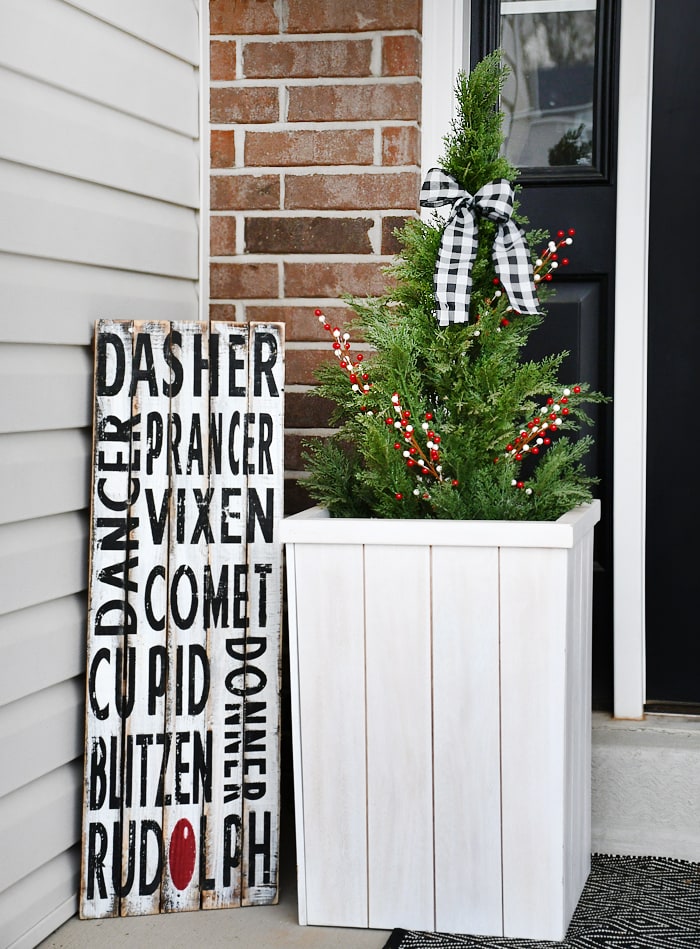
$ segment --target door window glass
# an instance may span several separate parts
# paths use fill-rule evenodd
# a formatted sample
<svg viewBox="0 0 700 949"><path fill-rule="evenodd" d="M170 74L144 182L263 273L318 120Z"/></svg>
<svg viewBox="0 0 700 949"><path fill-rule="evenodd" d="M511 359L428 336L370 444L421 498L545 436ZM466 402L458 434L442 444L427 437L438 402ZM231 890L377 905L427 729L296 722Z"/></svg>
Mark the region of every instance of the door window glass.
<svg viewBox="0 0 700 949"><path fill-rule="evenodd" d="M511 73L503 90L502 107L505 114L505 152L510 161L518 168L566 168L568 174L574 168L585 170L597 165L596 119L599 112L595 105L597 36L597 1L592 0L502 0L500 7L500 44Z"/></svg>

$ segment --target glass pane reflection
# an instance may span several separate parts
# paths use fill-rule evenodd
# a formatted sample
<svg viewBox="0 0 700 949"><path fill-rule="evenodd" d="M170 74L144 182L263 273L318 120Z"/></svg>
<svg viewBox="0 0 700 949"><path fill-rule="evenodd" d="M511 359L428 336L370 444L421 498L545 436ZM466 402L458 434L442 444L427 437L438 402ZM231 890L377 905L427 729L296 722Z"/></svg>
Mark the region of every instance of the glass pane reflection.
<svg viewBox="0 0 700 949"><path fill-rule="evenodd" d="M596 40L596 0L512 0L501 3L501 43L505 61L512 71L503 90L502 107L505 114L505 153L511 162L519 168L551 166L591 166L594 131L593 105Z"/></svg>

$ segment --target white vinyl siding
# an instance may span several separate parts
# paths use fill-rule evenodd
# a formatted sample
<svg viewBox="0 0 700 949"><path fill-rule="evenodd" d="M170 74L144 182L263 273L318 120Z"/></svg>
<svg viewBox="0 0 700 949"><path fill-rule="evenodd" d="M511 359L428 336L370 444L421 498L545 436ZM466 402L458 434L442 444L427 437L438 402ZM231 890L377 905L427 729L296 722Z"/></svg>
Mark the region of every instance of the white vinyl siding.
<svg viewBox="0 0 700 949"><path fill-rule="evenodd" d="M189 0L1 0L0 19L0 763L0 947L30 949L77 910L84 715L85 595L87 571L93 325L98 318L175 320L199 318L199 2Z"/></svg>

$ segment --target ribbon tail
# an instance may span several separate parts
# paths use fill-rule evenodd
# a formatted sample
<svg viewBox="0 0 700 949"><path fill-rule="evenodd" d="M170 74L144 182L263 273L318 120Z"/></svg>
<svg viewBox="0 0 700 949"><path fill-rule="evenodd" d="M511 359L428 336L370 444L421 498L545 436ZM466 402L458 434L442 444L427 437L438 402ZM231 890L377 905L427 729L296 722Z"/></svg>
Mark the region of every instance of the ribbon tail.
<svg viewBox="0 0 700 949"><path fill-rule="evenodd" d="M434 289L436 304L435 314L440 326L468 322L472 280L471 271L477 248L477 224L470 210L457 205L443 232L434 274Z"/></svg>
<svg viewBox="0 0 700 949"><path fill-rule="evenodd" d="M518 226L513 221L509 220L498 226L493 249L493 258L498 276L514 311L530 315L535 315L541 312L536 293L530 253L526 239Z"/></svg>

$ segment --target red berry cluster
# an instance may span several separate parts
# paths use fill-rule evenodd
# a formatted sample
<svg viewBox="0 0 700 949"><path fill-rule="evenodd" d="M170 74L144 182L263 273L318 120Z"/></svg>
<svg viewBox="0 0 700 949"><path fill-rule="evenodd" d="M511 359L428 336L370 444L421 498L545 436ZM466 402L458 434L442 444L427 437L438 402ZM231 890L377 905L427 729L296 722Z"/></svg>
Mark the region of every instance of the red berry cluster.
<svg viewBox="0 0 700 949"><path fill-rule="evenodd" d="M570 246L573 242L573 238L576 232L574 228L569 228L567 232L560 229L557 233L557 241L550 240L548 245L535 262L534 271L534 279L536 284L543 280L549 283L553 278L553 272L560 266L568 266L570 260L566 257L559 259L559 252L563 247Z"/></svg>
<svg viewBox="0 0 700 949"><path fill-rule="evenodd" d="M352 354L349 332L342 333L338 327L332 327L320 309L316 309L315 314L325 330L330 333L333 338L332 346L335 354L339 360L339 365L347 374L353 390L359 393L367 393L371 386L368 373L363 371L362 363L364 358L362 352Z"/></svg>
<svg viewBox="0 0 700 949"><path fill-rule="evenodd" d="M551 444L551 438L549 433L556 433L563 423L563 419L570 413L569 401L572 394L578 395L581 391L581 386L577 385L571 389L565 388L559 400L549 397L539 411L539 414L533 417L513 440L504 449L506 455L518 462L522 460L526 454L537 456L541 450ZM514 486L524 488L524 483L513 481ZM497 456L493 463L497 463L501 460Z"/></svg>
<svg viewBox="0 0 700 949"><path fill-rule="evenodd" d="M440 436L432 428L433 412L426 412L420 429L425 438L425 450L419 443L409 410L403 408L399 394L394 392L392 399L395 416L385 418L386 424L396 429L397 435L403 437L403 442L397 440L394 444L394 448L401 451L408 468L419 474L427 474L438 481L444 481L440 455ZM413 494L420 495L420 489L415 489ZM459 482L455 479L451 483L456 486ZM423 498L430 498L426 492Z"/></svg>

